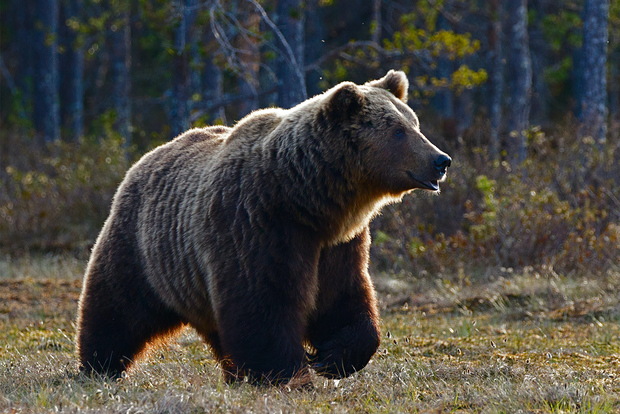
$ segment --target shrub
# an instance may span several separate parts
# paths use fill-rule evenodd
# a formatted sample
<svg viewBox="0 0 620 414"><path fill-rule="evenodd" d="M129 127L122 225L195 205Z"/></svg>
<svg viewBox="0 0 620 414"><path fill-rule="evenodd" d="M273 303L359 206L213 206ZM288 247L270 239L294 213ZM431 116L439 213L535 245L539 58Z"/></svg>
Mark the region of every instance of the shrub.
<svg viewBox="0 0 620 414"><path fill-rule="evenodd" d="M494 267L552 266L565 272L578 271L593 274L617 267L620 247L620 187L614 177L620 177L617 146L599 149L590 139L580 140L574 132L579 129L569 120L564 127L546 134L536 128L529 131L529 156L524 164L513 168L506 162L492 162L486 159L484 150L480 148L463 148L451 151L454 161L439 198L415 193L401 204L390 207L373 226L374 235L381 229L381 243L373 246L374 266L381 271L418 273L424 271L458 274L462 269L479 270Z"/></svg>
<svg viewBox="0 0 620 414"><path fill-rule="evenodd" d="M128 152L119 136L111 133L100 140L84 140L76 144L59 141L42 148L24 144L21 150L28 154L13 165L5 166L0 184L0 249L12 252L31 250L83 250L92 244L108 213L113 194L128 167Z"/></svg>

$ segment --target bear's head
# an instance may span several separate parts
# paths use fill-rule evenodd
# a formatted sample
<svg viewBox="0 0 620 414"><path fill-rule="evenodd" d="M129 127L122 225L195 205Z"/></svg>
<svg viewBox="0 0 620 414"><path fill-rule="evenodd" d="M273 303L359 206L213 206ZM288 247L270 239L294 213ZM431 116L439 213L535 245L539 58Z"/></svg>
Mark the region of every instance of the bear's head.
<svg viewBox="0 0 620 414"><path fill-rule="evenodd" d="M451 163L451 158L430 142L421 132L418 118L414 112L407 104L408 81L404 72L391 70L383 78L361 85L345 82L335 87L327 97L326 115L348 132L344 139L351 140L360 155L360 166L368 184L381 193L396 196L417 188L435 191L439 190L439 182L445 178L447 170Z"/></svg>

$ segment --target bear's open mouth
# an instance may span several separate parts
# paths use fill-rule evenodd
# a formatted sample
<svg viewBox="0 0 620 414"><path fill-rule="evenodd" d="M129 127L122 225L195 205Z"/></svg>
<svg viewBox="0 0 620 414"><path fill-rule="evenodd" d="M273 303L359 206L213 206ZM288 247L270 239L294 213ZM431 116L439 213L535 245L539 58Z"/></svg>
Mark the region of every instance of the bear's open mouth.
<svg viewBox="0 0 620 414"><path fill-rule="evenodd" d="M439 189L438 180L430 180L424 181L419 179L410 171L406 171L407 175L412 179L418 184L420 185L420 188L434 191L438 191Z"/></svg>

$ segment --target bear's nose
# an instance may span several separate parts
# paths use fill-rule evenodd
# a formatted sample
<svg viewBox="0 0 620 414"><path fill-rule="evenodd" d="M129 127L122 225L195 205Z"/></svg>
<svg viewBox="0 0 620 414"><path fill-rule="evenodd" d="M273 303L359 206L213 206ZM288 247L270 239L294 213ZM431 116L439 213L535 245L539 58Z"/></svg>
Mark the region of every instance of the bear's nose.
<svg viewBox="0 0 620 414"><path fill-rule="evenodd" d="M451 163L451 158L444 154L440 154L433 162L434 166L436 170L437 171L443 174L445 173L447 168L450 167Z"/></svg>

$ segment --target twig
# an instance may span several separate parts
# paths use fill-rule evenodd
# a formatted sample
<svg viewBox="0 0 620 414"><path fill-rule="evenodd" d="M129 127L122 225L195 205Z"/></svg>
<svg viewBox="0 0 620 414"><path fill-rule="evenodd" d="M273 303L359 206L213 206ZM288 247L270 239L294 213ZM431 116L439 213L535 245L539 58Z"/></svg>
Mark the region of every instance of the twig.
<svg viewBox="0 0 620 414"><path fill-rule="evenodd" d="M304 68L306 72L319 69L323 63L337 56L339 56L348 60L352 60L352 57L344 52L352 49L361 48L366 48L375 50L378 53L382 55L382 60L397 60L412 57L418 60L418 62L428 68L429 68L430 56L428 56L428 51L423 50L417 51L399 52L401 51L388 51L375 42L371 41L353 41L332 50L320 57ZM359 63L357 58L353 60Z"/></svg>
<svg viewBox="0 0 620 414"><path fill-rule="evenodd" d="M300 90L302 94L302 100L306 100L307 96L304 73L302 73L302 69L297 61L293 52L289 44L281 32L268 16L260 4L255 0L246 0L254 5L254 6L261 15L266 23L274 32L282 44L286 51L288 63L294 71L298 80Z"/></svg>
<svg viewBox="0 0 620 414"><path fill-rule="evenodd" d="M0 55L0 71L6 80L10 91L12 95L16 95L17 93L16 87L12 77L10 73L3 60L2 55Z"/></svg>
<svg viewBox="0 0 620 414"><path fill-rule="evenodd" d="M195 121L206 113L210 112L214 109L231 104L247 99L257 97L261 97L278 91L275 85L271 87L271 88L256 92L256 95L252 92L243 94L228 94L219 99L215 101L204 101L201 108L192 113L191 118L191 122Z"/></svg>

